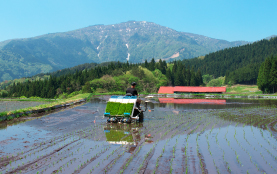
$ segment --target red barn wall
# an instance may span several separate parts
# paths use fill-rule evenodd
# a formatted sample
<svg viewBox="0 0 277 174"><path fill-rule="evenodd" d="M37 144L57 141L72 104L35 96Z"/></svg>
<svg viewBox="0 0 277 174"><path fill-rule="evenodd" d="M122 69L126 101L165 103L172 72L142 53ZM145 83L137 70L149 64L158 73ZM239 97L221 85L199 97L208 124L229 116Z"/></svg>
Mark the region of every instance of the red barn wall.
<svg viewBox="0 0 277 174"><path fill-rule="evenodd" d="M221 93L226 92L226 87L204 87L182 86L169 87L167 86L161 86L158 92L160 94L172 94L177 92L182 93Z"/></svg>

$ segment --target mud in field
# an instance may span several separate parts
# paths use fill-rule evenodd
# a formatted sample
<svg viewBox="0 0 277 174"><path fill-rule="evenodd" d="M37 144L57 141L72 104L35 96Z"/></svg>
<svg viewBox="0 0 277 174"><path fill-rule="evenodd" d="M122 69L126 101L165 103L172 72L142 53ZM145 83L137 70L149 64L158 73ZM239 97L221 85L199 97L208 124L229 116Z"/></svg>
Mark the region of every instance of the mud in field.
<svg viewBox="0 0 277 174"><path fill-rule="evenodd" d="M9 111L17 110L20 109L25 108L32 107L40 105L50 103L48 102L44 102L28 101L0 101L0 112Z"/></svg>
<svg viewBox="0 0 277 174"><path fill-rule="evenodd" d="M16 124L12 124L0 130L0 173L71 173L176 173L277 173L277 134L276 129L277 117L276 100L228 100L222 101L194 100L178 100L174 99L169 102L162 102L158 99L154 99L150 102L144 116L144 122L140 123L124 124L114 123L108 124L103 116L108 96L93 99L89 103Z"/></svg>

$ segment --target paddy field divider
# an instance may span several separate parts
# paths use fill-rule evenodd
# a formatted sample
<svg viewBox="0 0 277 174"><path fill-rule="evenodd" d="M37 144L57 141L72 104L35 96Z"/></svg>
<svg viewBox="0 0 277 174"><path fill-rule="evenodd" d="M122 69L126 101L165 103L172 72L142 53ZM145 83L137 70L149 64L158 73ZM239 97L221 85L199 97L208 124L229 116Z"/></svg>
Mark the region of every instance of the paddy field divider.
<svg viewBox="0 0 277 174"><path fill-rule="evenodd" d="M10 111L1 112L0 115L0 122L8 120L12 120L12 119L30 115L33 114L44 113L55 110L64 108L75 105L83 103L89 100L92 96L92 94L90 93L85 93L83 94L79 94L75 96L71 97L67 99L61 99L53 100L53 102L47 104L43 104L38 106L30 107L16 110ZM29 101L29 100L23 100L25 101ZM34 101L35 100L31 100L30 101Z"/></svg>

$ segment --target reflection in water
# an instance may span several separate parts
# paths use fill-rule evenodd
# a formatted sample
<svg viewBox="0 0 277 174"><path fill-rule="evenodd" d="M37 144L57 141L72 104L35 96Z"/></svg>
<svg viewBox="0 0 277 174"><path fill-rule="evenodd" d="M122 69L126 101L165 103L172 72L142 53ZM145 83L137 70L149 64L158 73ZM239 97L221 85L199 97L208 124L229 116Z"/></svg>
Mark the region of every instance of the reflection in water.
<svg viewBox="0 0 277 174"><path fill-rule="evenodd" d="M105 135L106 137L106 141L110 143L111 144L121 144L130 145L128 152L132 153L135 149L141 140L140 134L139 131L143 126L143 124L142 123L132 124L124 124L114 123L116 124L110 123L112 124L107 124L104 128ZM149 137L146 137L147 141L150 142Z"/></svg>
<svg viewBox="0 0 277 174"><path fill-rule="evenodd" d="M148 103L148 108L154 109L155 107L155 110L159 109L169 109L167 110L175 109L182 110L201 109L222 109L235 108L256 107L277 105L277 100L273 100L253 99L203 99L199 98L195 99L187 98L154 98L155 102L151 103Z"/></svg>
<svg viewBox="0 0 277 174"><path fill-rule="evenodd" d="M167 103L184 104L219 104L221 105L226 104L226 100L224 99L183 99L167 98L159 98L159 102L162 103Z"/></svg>

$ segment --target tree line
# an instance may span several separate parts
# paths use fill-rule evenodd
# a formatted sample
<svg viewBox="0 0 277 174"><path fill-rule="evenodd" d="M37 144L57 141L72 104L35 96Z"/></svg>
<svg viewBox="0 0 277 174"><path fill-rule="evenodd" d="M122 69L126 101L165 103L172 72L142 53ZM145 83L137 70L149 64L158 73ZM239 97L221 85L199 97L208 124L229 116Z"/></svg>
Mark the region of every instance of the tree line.
<svg viewBox="0 0 277 174"><path fill-rule="evenodd" d="M195 58L187 60L182 60L185 64L195 68L195 70L199 68L202 74L211 74L216 78L222 76L226 76L226 84L238 84L236 83L245 84L256 84L259 70L262 62L265 61L265 58L271 55L277 55L277 37L267 40L266 39L249 44L237 47L229 48L212 53L208 54L203 57Z"/></svg>
<svg viewBox="0 0 277 174"><path fill-rule="evenodd" d="M94 68L87 69L88 65L84 66L80 66L76 69L75 67L75 74L69 69L63 71L63 70L51 74L48 79L40 80L29 80L23 83L14 83L6 88L0 95L0 97L19 97L21 96L30 97L34 96L44 98L53 98L58 97L63 94L69 94L76 91L89 92L104 92L125 91L127 86L134 80L139 82L137 86L140 92L157 92L160 86L170 85L173 86L196 86L203 85L203 81L201 72L199 69L195 73L195 69L185 65L182 61L175 61L171 63L167 63L161 60L157 62L153 58L149 63L146 59L144 63L131 64L128 62L116 62L106 63L106 66L98 66L92 65ZM80 67L86 68L84 70ZM108 84L107 81L112 82ZM115 86L112 89L111 86Z"/></svg>

